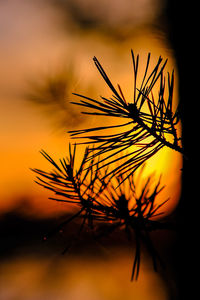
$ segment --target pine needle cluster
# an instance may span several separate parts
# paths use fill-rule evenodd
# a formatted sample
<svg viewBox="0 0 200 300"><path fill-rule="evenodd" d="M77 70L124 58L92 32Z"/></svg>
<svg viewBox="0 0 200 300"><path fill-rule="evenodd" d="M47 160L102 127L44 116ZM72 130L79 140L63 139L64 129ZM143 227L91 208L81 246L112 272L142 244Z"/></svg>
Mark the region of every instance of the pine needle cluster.
<svg viewBox="0 0 200 300"><path fill-rule="evenodd" d="M104 126L79 130L70 131L72 138L79 138L88 139L82 143L87 145L83 158L77 170L76 168L77 146L69 144L69 157L61 159L58 164L44 151L40 151L53 167L53 170L48 172L37 169L32 170L37 174L36 182L43 187L53 192L55 196L50 199L74 205L78 209L76 213L62 223L60 227L64 226L77 218L81 219L79 233L86 227L98 236L97 229L106 224L105 234L110 234L117 229L122 229L129 239L134 235L135 246L135 256L133 264L131 279L137 279L139 274L141 255L141 242L145 244L152 258L154 269L157 270L157 262L161 260L150 238L150 231L169 228L169 224L162 222L162 206L170 199L156 200L164 187L160 183L160 178L155 185L151 176L142 183L142 189L138 187L138 179L136 180L136 170L140 167L140 175L147 160L153 156L164 147L183 153L181 138L178 134L177 128L180 122L178 107L174 110L173 100L174 80L174 72L167 74L167 80L164 75L164 71L167 61L159 58L153 70L149 72L150 59L152 55L148 54L145 71L139 86L138 81L139 55L135 56L131 50L134 75L133 98L132 102L127 101L119 85L117 90L112 83L98 60L95 56L94 63L112 93L110 99L102 96L99 101L79 94L73 94L83 99L78 102L71 102L91 110L82 113L98 116L115 117L123 121L122 124ZM119 133L104 134L105 130L118 129ZM157 97L155 97L154 88L157 83L159 87ZM98 132L104 132L100 136Z"/></svg>
<svg viewBox="0 0 200 300"><path fill-rule="evenodd" d="M109 175L116 174L116 172L120 174L126 174L126 179L131 174L147 160L153 156L165 146L182 153L181 138L177 134L177 128L180 121L178 106L174 113L173 110L174 72L170 75L168 72L167 81L164 75L164 70L167 63L167 59L162 63L163 60L160 56L156 65L149 74L150 53L148 54L145 71L140 85L137 84L139 63L139 54L136 58L131 50L134 75L133 100L127 102L120 86L118 85L118 91L111 82L99 61L94 56L94 62L101 75L113 94L110 98L101 97L100 101L78 94L73 94L83 99L78 102L71 102L77 105L93 110L82 113L97 116L115 117L125 121L119 125L111 125L93 128L69 131L72 137L87 139L84 143L97 145L93 149L91 157L95 156L104 155L101 161L103 163L102 167L115 163L123 158L124 163L114 167ZM119 132L115 134L109 134L95 135L90 133L104 131L110 129L119 129ZM157 82L159 86L158 96L155 100L153 90ZM130 151L122 157L118 155L128 149Z"/></svg>
<svg viewBox="0 0 200 300"><path fill-rule="evenodd" d="M151 231L159 229L166 229L166 225L154 218L160 216L163 212L159 209L170 199L167 199L158 204L156 203L157 195L161 192L164 187L160 187L160 179L155 185L152 190L152 183L151 176L145 181L141 191L138 190L137 186L142 171L142 169L136 181L132 174L128 180L128 186L129 190L127 193L127 186L124 180L123 176L118 175L111 179L105 176L108 171L108 167L103 173L98 167L100 163L94 164L95 161L87 161L89 151L87 147L84 156L77 171L75 168L76 150L76 145L73 149L69 144L69 157L61 159L58 164L44 151L40 152L50 163L55 168L48 172L37 169L31 169L37 174L36 183L53 192L56 196L49 199L72 204L77 208L77 212L60 224L59 229L65 226L76 218L80 219L80 226L78 236L85 227L94 233L98 237L98 228L102 228L106 223L108 227L104 227L103 235L111 234L115 230L122 229L129 240L134 234L136 243L136 249L131 278L132 280L138 278L140 266L140 245L141 241L145 244L151 255L153 261L154 269L157 270L157 259L161 259L154 248L149 235ZM116 185L120 186L116 189Z"/></svg>

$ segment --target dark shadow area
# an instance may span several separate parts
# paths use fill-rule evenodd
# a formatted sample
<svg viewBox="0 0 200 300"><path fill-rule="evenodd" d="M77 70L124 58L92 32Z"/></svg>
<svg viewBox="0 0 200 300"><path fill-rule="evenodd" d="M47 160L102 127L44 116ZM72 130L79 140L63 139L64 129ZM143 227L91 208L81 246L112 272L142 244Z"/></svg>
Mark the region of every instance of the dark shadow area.
<svg viewBox="0 0 200 300"><path fill-rule="evenodd" d="M134 236L131 240L127 240L127 235L121 229L117 229L109 234L109 224L102 225L101 230L102 234L94 236L94 231L83 230L80 235L76 234L79 232L81 223L80 221L75 220L60 229L60 225L71 215L60 216L59 218L51 218L39 219L22 214L18 208L6 213L0 217L0 237L1 241L0 254L0 261L5 262L14 261L21 258L32 257L36 259L46 258L50 261L55 258L59 260L63 259L67 261L71 259L93 260L94 259L108 261L120 253L126 253L130 260L129 271L126 275L129 282L130 278L131 270L134 257L136 240ZM177 290L174 284L176 275L173 266L173 256L174 258L173 246L177 236L177 232L173 230L159 230L149 233L153 244L162 260L162 265L158 264L158 273L167 285L169 295L173 295L168 299L177 299ZM149 267L153 273L152 259L145 245L141 244L143 256L142 261L146 257Z"/></svg>
<svg viewBox="0 0 200 300"><path fill-rule="evenodd" d="M174 244L174 254L173 266L177 276L177 284L180 295L179 299L190 299L197 293L196 276L198 258L198 251L196 245L196 238L198 234L198 209L196 210L197 191L194 188L196 185L198 175L195 171L195 165L196 153L194 142L195 133L197 129L197 114L198 110L195 86L197 85L195 71L197 59L197 48L199 47L196 42L197 31L199 27L197 13L198 9L196 1L178 1L168 0L166 12L168 27L168 36L173 48L178 66L179 77L180 110L181 114L183 133L183 146L185 153L183 165L182 188L182 193L178 208L175 213L175 217L179 223L181 229Z"/></svg>
<svg viewBox="0 0 200 300"><path fill-rule="evenodd" d="M166 9L155 27L167 34L172 46L175 55L179 73L179 83L180 107L183 130L184 161L182 183L182 194L178 207L169 220L177 223L178 231L157 230L151 234L152 241L165 264L165 269L158 268L159 273L168 285L170 299L193 299L192 293L198 295L196 290L198 286L195 282L195 277L198 278L198 262L198 232L199 224L198 197L196 189L198 176L192 166L197 166L195 148L198 152L198 127L197 122L198 118L195 114L198 110L198 97L197 86L194 71L194 65L198 70L197 63L197 36L198 25L193 21L198 19L195 12L199 10L193 1L188 2L167 0ZM133 258L133 252L127 237L118 230L109 235L102 236L99 240L95 240L91 232L83 231L80 238L76 236L81 223L74 221L61 230L56 230L61 223L71 215L62 216L55 218L36 218L22 212L24 207L20 206L0 216L0 261L6 261L31 254L36 258L40 256L45 257L55 255L62 256L63 250L68 250L65 255L81 257L102 257L106 259L107 255L111 256L113 251L117 253L118 249L130 249ZM63 101L68 93L71 95L71 79L66 82L66 74L62 73L51 77L46 77L38 83L34 82L30 95L31 100L44 110L46 114L52 116L58 126L67 124L71 128L82 120L85 122L77 111L69 110L69 101ZM131 35L132 31L128 29L116 31L107 25L102 26L101 21L97 21L92 15L84 14L75 7L73 1L69 1L70 11L74 20L78 21L78 26L84 30L93 27L102 34L109 32L117 41L126 40L126 37ZM193 133L196 139L194 143ZM126 278L129 280L129 273ZM70 71L67 76L71 76ZM105 279L107 274L105 269Z"/></svg>

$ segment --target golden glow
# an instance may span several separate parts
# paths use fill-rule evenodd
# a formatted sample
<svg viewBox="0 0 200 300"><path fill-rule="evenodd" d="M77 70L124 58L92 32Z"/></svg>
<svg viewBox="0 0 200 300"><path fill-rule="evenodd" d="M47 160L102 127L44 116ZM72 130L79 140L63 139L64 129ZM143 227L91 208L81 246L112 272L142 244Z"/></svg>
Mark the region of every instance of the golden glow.
<svg viewBox="0 0 200 300"><path fill-rule="evenodd" d="M59 132L52 128L50 123L40 112L23 99L27 88L26 79L45 70L52 72L64 62L68 64L72 60L77 74L77 79L72 84L73 88L71 92L88 93L87 87L92 86L90 97L97 97L101 95L109 96L110 92L101 78L92 62L92 57L96 55L115 85L119 83L127 100L131 99L133 91L132 64L131 64L130 49L140 54L141 73L145 65L148 52L152 53L152 66L160 55L165 59L168 58L167 70L171 72L175 68L175 79L176 91L174 96L176 104L178 103L177 87L178 81L178 74L172 52L164 37L160 38L152 32L150 27L138 27L121 43L114 39L108 41L108 37L97 33L93 30L73 34L69 31L60 30L57 13L51 7L46 10L45 21L43 14L37 14L37 20L27 17L38 10L33 4L30 10L26 4L23 8L24 19L20 21L16 18L7 19L7 25L12 20L19 29L18 33L21 43L12 38L15 32L8 31L3 44L8 46L1 49L1 55L4 62L1 67L1 73L0 77L2 84L0 97L2 114L1 123L1 147L0 151L1 169L1 176L0 185L1 195L0 210L5 210L13 206L21 198L28 197L36 207L37 215L47 214L48 206L57 207L63 210L63 204L44 201L49 196L49 192L42 189L33 182L34 176L28 168L50 169L49 165L38 153L39 149L44 149L56 159L65 156L68 148L69 136L67 132L68 128ZM148 175L155 171L158 179L162 172L162 183L166 186L160 196L165 199L170 198L166 206L166 212L170 212L178 203L181 187L181 170L182 160L179 154L169 149L163 149L161 153L148 162L144 176ZM89 116L87 121L82 127L98 126L103 120ZM26 23L30 30L33 34L29 36L26 30ZM9 11L9 6L4 6L5 13ZM36 34L39 25L41 34ZM22 38L26 36L26 43ZM18 10L14 11L17 17ZM77 123L77 129L81 127ZM74 100L73 96L70 100Z"/></svg>
<svg viewBox="0 0 200 300"><path fill-rule="evenodd" d="M126 98L131 101L133 93L133 76L130 50L140 54L141 73L145 65L148 52L152 54L152 65L156 62L158 57L168 58L167 70L171 72L175 68L175 106L178 102L178 74L173 53L164 33L156 32L157 23L165 1L153 0L111 0L95 1L91 0L45 1L10 0L0 2L0 47L1 68L0 73L0 104L1 108L0 129L1 133L0 162L0 215L10 210L26 216L27 220L34 218L56 217L72 208L63 203L47 200L53 194L34 183L35 175L29 168L37 168L50 171L52 167L39 153L42 148L57 161L67 155L69 139L68 128L57 130L39 108L30 104L26 98L31 80L40 82L41 74L56 74L65 66L73 66L76 77L71 80L69 94L74 92L94 97L99 95L110 96L110 92L101 78L92 61L94 55L99 59L115 86L119 83ZM152 268L152 263L146 258L146 254L142 253L140 276L138 282L130 282L131 270L135 249L126 250L124 245L118 249L104 248L102 256L94 251L94 255L82 256L82 248L79 249L79 255L60 256L60 249L54 244L42 247L34 234L40 234L37 227L31 229L30 238L26 240L26 230L15 237L8 227L4 248L1 260L0 285L0 299L13 299L28 300L32 299L103 300L169 300L168 285L175 289L173 279L164 281ZM161 184L166 186L159 196L158 202L171 198L163 208L166 215L170 213L178 203L181 189L181 175L182 159L179 154L169 149L165 149L149 161L142 176L145 178L154 173L155 185L161 174ZM83 125L78 124L76 129L102 125L105 120L90 116ZM84 147L80 145L77 163L81 160ZM58 9L58 3L64 3L62 9ZM73 95L65 101L76 100ZM33 256L26 256L25 253L34 253ZM75 10L80 5L85 9ZM69 10L64 4L71 5ZM167 276L171 276L170 267ZM49 254L44 257L42 253Z"/></svg>
<svg viewBox="0 0 200 300"><path fill-rule="evenodd" d="M11 295L15 295L18 299L24 300L31 299L38 299L38 293L43 300L48 298L75 300L75 299L90 300L119 300L123 299L130 300L134 299L139 300L168 300L168 294L167 287L159 275L150 268L147 261L141 264L141 275L139 280L135 283L130 282L130 269L132 262L130 253L124 252L117 249L111 249L111 252L106 255L106 260L102 257L97 259L94 257L85 257L83 258L71 255L48 258L34 257L26 257L20 258L6 262L1 265L0 283L2 287L1 292L2 299L11 299Z"/></svg>

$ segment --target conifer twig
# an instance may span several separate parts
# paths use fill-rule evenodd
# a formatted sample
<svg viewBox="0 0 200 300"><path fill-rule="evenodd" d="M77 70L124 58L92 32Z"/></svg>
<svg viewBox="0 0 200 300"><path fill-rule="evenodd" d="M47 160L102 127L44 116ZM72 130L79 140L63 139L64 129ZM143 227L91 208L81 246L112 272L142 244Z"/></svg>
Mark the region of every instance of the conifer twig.
<svg viewBox="0 0 200 300"><path fill-rule="evenodd" d="M97 100L75 93L73 94L81 98L80 102L73 102L71 103L93 110L82 112L85 114L120 118L121 121L125 120L122 124L97 127L85 129L69 131L72 138L87 139L83 144L94 144L91 154L87 158L89 161L92 157L101 155L101 168L121 160L117 155L126 149L130 151L123 156L124 162L113 168L107 175L122 174L126 174L126 178L135 172L135 170L164 147L167 147L183 154L183 150L181 144L181 137L178 137L177 130L177 126L180 121L178 107L174 113L173 101L174 79L174 71L165 78L164 71L167 61L159 57L158 61L151 72L149 72L150 56L149 52L144 73L140 86L138 84L139 55L135 56L131 49L134 75L133 98L131 102L127 102L120 86L118 85L119 91L114 87L99 61L94 56L94 62L98 70L106 83L112 92L112 97L106 98L101 96L101 100ZM120 129L118 133L97 135L92 132L106 131L111 129ZM160 87L156 100L153 92L156 85Z"/></svg>
<svg viewBox="0 0 200 300"><path fill-rule="evenodd" d="M97 228L101 229L101 225L107 224L107 230L102 234L109 234L118 228L124 231L129 236L135 235L135 257L134 259L131 280L138 278L140 267L140 242L144 243L152 258L155 271L157 267L157 261L160 259L151 241L149 234L153 230L170 228L169 224L163 223L154 218L162 215L161 209L168 199L156 204L157 195L162 191L163 187L160 187L160 180L154 186L150 176L144 183L141 193L135 183L135 175L131 174L126 182L123 175L117 175L111 179L105 176L108 172L108 168L99 169L99 163L100 159L87 160L89 149L87 148L79 167L76 171L75 167L76 151L76 145L73 149L69 144L69 157L65 159L60 159L59 164L54 161L44 150L40 152L50 163L55 168L51 171L47 172L37 169L32 169L37 175L36 182L43 187L52 191L57 196L49 198L58 201L72 204L79 209L72 217L68 218L58 226L57 231L77 218L83 219L79 230L78 237L85 226L94 232L98 238ZM141 172L138 176L136 181L140 180ZM115 186L119 186L118 190ZM127 194L127 187L129 192Z"/></svg>

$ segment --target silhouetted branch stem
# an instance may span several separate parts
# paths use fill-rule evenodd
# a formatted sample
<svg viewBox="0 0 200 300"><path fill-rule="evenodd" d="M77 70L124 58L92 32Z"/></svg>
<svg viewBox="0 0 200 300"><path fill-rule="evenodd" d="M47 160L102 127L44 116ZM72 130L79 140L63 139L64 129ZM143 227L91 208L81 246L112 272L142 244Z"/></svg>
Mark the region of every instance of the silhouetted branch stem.
<svg viewBox="0 0 200 300"><path fill-rule="evenodd" d="M79 102L71 102L74 104L82 106L93 110L90 112L82 112L87 114L121 118L119 119L123 120L131 119L131 121L123 123L119 125L111 125L85 129L69 131L72 137L76 137L87 140L81 144L93 144L98 145L93 148L94 156L103 155L100 162L105 162L101 167L114 163L120 159L115 156L126 148L127 150L132 148L126 156L127 160L123 162L121 167L113 168L113 175L117 170L123 174L129 172L128 176L134 172L139 166L154 155L163 147L167 147L184 155L184 152L181 143L181 137L177 136L177 126L180 120L177 108L174 114L173 109L174 70L171 75L168 73L167 85L165 81L164 71L167 61L166 59L163 64L161 56L149 76L148 71L150 59L150 54L148 55L146 67L140 88L137 87L138 72L139 64L139 54L136 58L131 50L133 64L134 78L133 103L128 103L120 86L118 84L119 93L111 82L98 59L94 57L95 64L101 75L110 89L114 93L111 98L106 98L101 96L101 101L97 100L78 94L73 94L83 99ZM99 135L90 133L102 131L111 130L113 129L120 129L119 133ZM153 88L159 83L159 91L156 101L153 94ZM88 160L92 158L92 156L88 156ZM131 146L136 146L136 150ZM139 146L141 150L137 151ZM107 175L111 175L110 171ZM132 129L129 128L132 124ZM148 141L151 137L151 142ZM167 93L164 92L168 89Z"/></svg>

